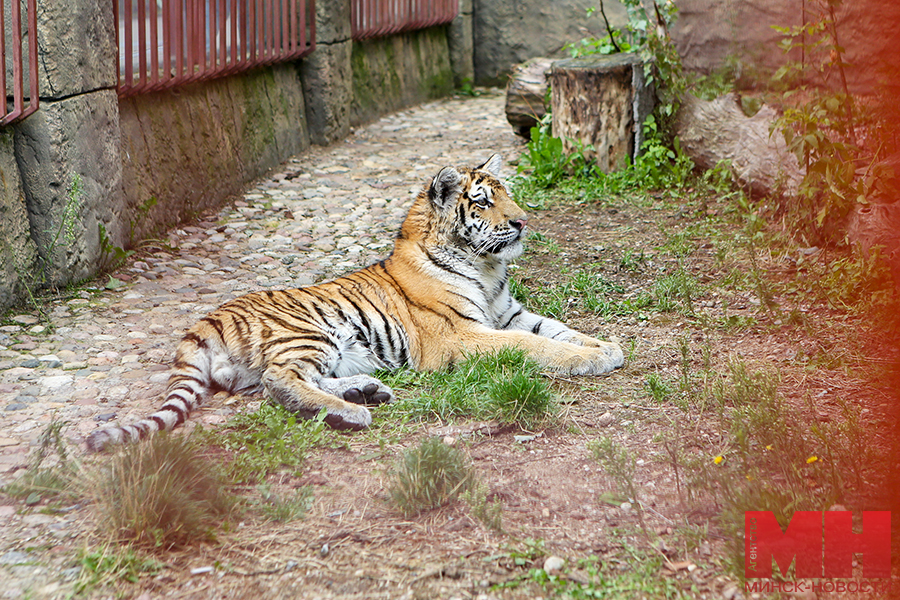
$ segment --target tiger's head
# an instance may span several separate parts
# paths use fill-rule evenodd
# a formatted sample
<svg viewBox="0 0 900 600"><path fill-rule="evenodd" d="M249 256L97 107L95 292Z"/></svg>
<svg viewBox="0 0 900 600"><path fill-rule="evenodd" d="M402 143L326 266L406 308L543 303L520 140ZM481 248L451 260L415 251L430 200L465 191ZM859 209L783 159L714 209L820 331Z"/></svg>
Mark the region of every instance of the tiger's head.
<svg viewBox="0 0 900 600"><path fill-rule="evenodd" d="M502 161L499 155L494 154L485 163L474 168L444 167L420 194L401 230L401 238L419 240L427 247L450 247L473 257L493 258L506 262L520 255L523 249L522 241L528 216L511 198L505 184L498 178Z"/></svg>

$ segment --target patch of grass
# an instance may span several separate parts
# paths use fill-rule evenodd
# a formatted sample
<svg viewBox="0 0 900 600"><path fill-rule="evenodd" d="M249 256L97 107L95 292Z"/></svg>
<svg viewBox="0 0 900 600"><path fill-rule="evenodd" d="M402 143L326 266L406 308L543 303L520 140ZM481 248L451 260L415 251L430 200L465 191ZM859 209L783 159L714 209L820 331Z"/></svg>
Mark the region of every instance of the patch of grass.
<svg viewBox="0 0 900 600"><path fill-rule="evenodd" d="M158 573L165 565L151 557L142 556L133 547L118 548L109 543L99 548L89 550L85 548L78 553L77 560L80 570L74 589L75 595L88 594L96 588L115 586L120 582L137 583L141 575L152 575Z"/></svg>
<svg viewBox="0 0 900 600"><path fill-rule="evenodd" d="M599 266L590 264L580 267L566 282L554 285L544 285L538 290L531 290L517 281L515 277L510 279L510 292L529 310L545 316L564 321L573 311L585 311L604 317L634 312L641 303L637 301L629 303L611 299L624 293L624 287L606 278Z"/></svg>
<svg viewBox="0 0 900 600"><path fill-rule="evenodd" d="M108 462L87 478L86 494L92 498L97 522L111 539L129 541L140 545L167 548L213 539L216 531L234 510L237 501L227 491L220 467L203 454L194 437L162 433L139 443L123 446Z"/></svg>
<svg viewBox="0 0 900 600"><path fill-rule="evenodd" d="M235 454L225 470L229 480L240 483L257 483L273 472L284 469L297 474L305 462L307 450L325 443L327 427L324 423L324 412L310 420L300 418L278 405L263 403L255 413L238 414L224 425L200 434L204 443L221 447Z"/></svg>
<svg viewBox="0 0 900 600"><path fill-rule="evenodd" d="M543 596L571 600L603 599L616 600L631 600L637 598L659 598L676 599L689 597L676 580L662 575L663 557L659 554L638 549L630 542L623 538L616 541L616 550L601 559L593 555L576 561L578 576L570 576L574 569L570 566L565 567L562 574L550 573L537 566L539 559L547 554L542 541L526 540L525 550L513 550L509 555L514 565L529 570L515 578L494 587L501 589L535 585L544 590Z"/></svg>
<svg viewBox="0 0 900 600"><path fill-rule="evenodd" d="M495 497L492 501L488 499L488 489L486 485L480 482L477 482L461 494L460 498L467 504L471 515L475 517L484 525L490 529L499 532L503 532L502 520L503 508L501 500Z"/></svg>
<svg viewBox="0 0 900 600"><path fill-rule="evenodd" d="M391 502L403 515L410 517L453 502L463 493L471 489L476 481L474 469L463 451L458 448L446 445L439 437L425 439L419 446L405 450L391 475L388 485L388 492Z"/></svg>
<svg viewBox="0 0 900 600"><path fill-rule="evenodd" d="M264 516L273 521L280 522L289 522L300 518L306 514L312 501L312 491L310 487L305 486L287 493L281 494L272 490L271 486L264 484L256 487L260 494L260 500L257 507Z"/></svg>
<svg viewBox="0 0 900 600"><path fill-rule="evenodd" d="M686 315L693 315L693 302L701 295L701 287L697 279L685 270L680 268L675 272L660 279L653 286L652 294L656 309L665 312L679 312Z"/></svg>
<svg viewBox="0 0 900 600"><path fill-rule="evenodd" d="M649 373L645 379L645 387L650 395L656 403L665 403L674 391L668 383L657 373Z"/></svg>
<svg viewBox="0 0 900 600"><path fill-rule="evenodd" d="M404 414L408 417L421 419L434 418L445 420L461 417L480 419L496 419L504 423L515 423L526 429L533 429L547 422L555 412L556 406L552 392L537 363L528 359L524 351L510 348L491 354L477 354L445 371L430 373L417 373L402 371L379 374L379 378L394 389L408 389L410 394L386 408L394 415Z"/></svg>

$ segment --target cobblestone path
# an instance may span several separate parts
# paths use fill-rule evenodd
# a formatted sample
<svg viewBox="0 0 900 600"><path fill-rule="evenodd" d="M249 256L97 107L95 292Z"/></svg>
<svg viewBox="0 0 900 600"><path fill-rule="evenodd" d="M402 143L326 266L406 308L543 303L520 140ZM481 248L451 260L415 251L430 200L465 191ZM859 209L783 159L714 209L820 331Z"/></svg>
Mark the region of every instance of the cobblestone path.
<svg viewBox="0 0 900 600"><path fill-rule="evenodd" d="M393 114L355 131L348 139L327 147L315 147L289 160L257 183L229 207L169 233L166 251L140 252L114 275L126 283L116 290L99 289L103 282L85 287L71 299L54 301L47 307L52 324L41 322L35 313L20 312L0 328L0 486L11 481L26 466L29 452L52 417L70 423L63 433L72 447L81 452L86 434L108 421L132 422L159 404L176 343L185 330L203 315L229 299L257 289L301 286L357 269L387 255L405 212L428 178L445 165L475 165L497 151L507 160L518 155L523 146L504 119L502 93L492 91L476 98L447 98ZM22 543L32 547L68 536L67 515L18 515L16 505L0 506L0 567L21 563ZM196 412L193 420L210 423L224 421L232 409L213 405ZM506 166L504 176L514 175L514 168ZM0 592L5 598L15 587Z"/></svg>

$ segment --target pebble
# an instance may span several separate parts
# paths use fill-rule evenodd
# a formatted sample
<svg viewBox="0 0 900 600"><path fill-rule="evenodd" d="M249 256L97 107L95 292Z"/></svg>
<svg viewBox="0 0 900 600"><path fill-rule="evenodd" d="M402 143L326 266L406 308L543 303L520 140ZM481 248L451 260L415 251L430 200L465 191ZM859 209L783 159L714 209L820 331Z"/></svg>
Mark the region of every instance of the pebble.
<svg viewBox="0 0 900 600"><path fill-rule="evenodd" d="M545 560L543 564L543 569L546 573L550 575L557 574L564 568L565 564L565 560L559 557L555 556L548 556Z"/></svg>

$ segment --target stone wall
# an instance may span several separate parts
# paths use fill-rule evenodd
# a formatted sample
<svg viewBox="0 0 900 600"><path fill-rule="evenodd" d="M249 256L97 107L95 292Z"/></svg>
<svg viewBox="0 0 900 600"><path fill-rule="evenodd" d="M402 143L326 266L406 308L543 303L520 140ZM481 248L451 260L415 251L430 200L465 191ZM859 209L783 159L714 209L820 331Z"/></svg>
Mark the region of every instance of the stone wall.
<svg viewBox="0 0 900 600"><path fill-rule="evenodd" d="M353 44L351 56L352 88L350 111L350 123L356 125L370 121L375 117L421 101L440 97L451 93L454 87L453 74L450 64L446 27L436 27L388 37L365 40Z"/></svg>

